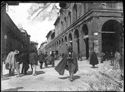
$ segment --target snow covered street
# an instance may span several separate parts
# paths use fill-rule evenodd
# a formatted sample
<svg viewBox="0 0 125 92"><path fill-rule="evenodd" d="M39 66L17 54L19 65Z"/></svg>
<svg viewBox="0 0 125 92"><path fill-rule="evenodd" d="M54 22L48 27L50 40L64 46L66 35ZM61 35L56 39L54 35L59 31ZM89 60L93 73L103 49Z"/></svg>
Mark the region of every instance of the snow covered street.
<svg viewBox="0 0 125 92"><path fill-rule="evenodd" d="M65 74L62 76L57 73L54 68L50 66L47 68L40 69L38 65L37 68L37 74L36 76L32 76L31 74L31 70L29 68L28 75L23 75L20 77L13 76L9 77L7 75L9 74L5 74L5 70L4 73L4 75L2 79L1 80L1 90L4 91L123 91L123 81L118 80L118 78L117 77L113 77L113 75L111 75L112 70L107 61L103 63L97 65L97 68L92 68L92 67L87 60L82 60L84 61L78 61L79 69L79 71L75 74L74 79L74 81L69 81L69 76L68 71L65 71ZM57 66L59 61L55 61ZM117 74L117 76L119 72L118 70ZM110 73L111 74L108 74L106 73ZM105 69L107 68L108 70Z"/></svg>

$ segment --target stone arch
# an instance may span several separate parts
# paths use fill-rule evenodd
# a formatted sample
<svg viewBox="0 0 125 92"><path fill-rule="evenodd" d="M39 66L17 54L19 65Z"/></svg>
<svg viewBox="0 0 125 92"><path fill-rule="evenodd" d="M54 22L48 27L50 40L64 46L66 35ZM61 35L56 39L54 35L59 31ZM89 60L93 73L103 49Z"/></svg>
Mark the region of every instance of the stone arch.
<svg viewBox="0 0 125 92"><path fill-rule="evenodd" d="M65 30L67 27L67 19L68 18L64 17L65 25Z"/></svg>
<svg viewBox="0 0 125 92"><path fill-rule="evenodd" d="M65 36L64 40L65 38L65 42L67 42L67 37Z"/></svg>
<svg viewBox="0 0 125 92"><path fill-rule="evenodd" d="M76 39L77 47L77 54L81 53L80 52L80 47L79 36L79 32L77 28L74 32L74 38Z"/></svg>
<svg viewBox="0 0 125 92"><path fill-rule="evenodd" d="M102 30L101 28L102 34L102 52L108 52L106 53L115 52L117 50L121 52L122 52L123 44L124 43L123 40L124 37L121 35L125 34L123 32L123 28L122 24L118 21L114 19L109 19L111 20L107 20L102 26Z"/></svg>
<svg viewBox="0 0 125 92"><path fill-rule="evenodd" d="M69 33L68 38L68 42L72 43L71 44L72 47L73 45L72 40L73 38L72 33Z"/></svg>
<svg viewBox="0 0 125 92"><path fill-rule="evenodd" d="M61 44L61 40L59 40L59 46Z"/></svg>
<svg viewBox="0 0 125 92"><path fill-rule="evenodd" d="M61 41L63 45L63 43L64 41L62 36Z"/></svg>
<svg viewBox="0 0 125 92"><path fill-rule="evenodd" d="M70 32L68 36L68 41L72 41L72 34Z"/></svg>
<svg viewBox="0 0 125 92"><path fill-rule="evenodd" d="M57 48L59 45L59 41L57 41Z"/></svg>
<svg viewBox="0 0 125 92"><path fill-rule="evenodd" d="M70 26L72 21L71 20L71 12L69 12L68 15L68 26Z"/></svg>
<svg viewBox="0 0 125 92"><path fill-rule="evenodd" d="M62 20L61 22L61 28L63 32L64 30L64 24Z"/></svg>
<svg viewBox="0 0 125 92"><path fill-rule="evenodd" d="M82 10L83 11L81 2L79 5L79 9L78 14L79 12L79 18L82 14Z"/></svg>
<svg viewBox="0 0 125 92"><path fill-rule="evenodd" d="M76 21L77 17L77 6L78 5L74 4L73 9L73 22Z"/></svg>
<svg viewBox="0 0 125 92"><path fill-rule="evenodd" d="M88 29L87 24L85 24L82 26L82 30L81 33L82 33L85 44L86 55L86 59L90 58L89 57L89 42L88 33Z"/></svg>

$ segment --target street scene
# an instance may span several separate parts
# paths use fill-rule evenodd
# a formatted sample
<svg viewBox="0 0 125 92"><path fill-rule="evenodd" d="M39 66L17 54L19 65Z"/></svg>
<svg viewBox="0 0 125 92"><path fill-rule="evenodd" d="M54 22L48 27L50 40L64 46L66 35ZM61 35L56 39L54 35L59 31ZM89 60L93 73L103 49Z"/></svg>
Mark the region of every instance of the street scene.
<svg viewBox="0 0 125 92"><path fill-rule="evenodd" d="M2 1L1 4L1 91L64 91L113 91L124 92L124 25L123 18L124 20L123 11L123 2L88 2L80 2L76 3L72 2L53 2L31 1L33 2L25 1Z"/></svg>

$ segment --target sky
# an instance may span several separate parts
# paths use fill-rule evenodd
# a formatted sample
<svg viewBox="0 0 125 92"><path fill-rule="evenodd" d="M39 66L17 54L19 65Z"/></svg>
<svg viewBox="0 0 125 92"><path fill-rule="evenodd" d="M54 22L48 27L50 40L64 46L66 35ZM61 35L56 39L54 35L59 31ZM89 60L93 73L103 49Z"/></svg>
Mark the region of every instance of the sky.
<svg viewBox="0 0 125 92"><path fill-rule="evenodd" d="M27 19L28 15L27 9L28 10L32 4L30 3L21 3L17 6L8 6L7 10L7 14L8 13L10 17L17 26L20 26L21 25L27 32L31 37L30 38L31 41L34 41L38 42L38 47L39 47L41 43L47 40L46 37L47 33L51 30L55 28L53 24L54 24L55 21L48 21L47 19L43 21L32 21Z"/></svg>

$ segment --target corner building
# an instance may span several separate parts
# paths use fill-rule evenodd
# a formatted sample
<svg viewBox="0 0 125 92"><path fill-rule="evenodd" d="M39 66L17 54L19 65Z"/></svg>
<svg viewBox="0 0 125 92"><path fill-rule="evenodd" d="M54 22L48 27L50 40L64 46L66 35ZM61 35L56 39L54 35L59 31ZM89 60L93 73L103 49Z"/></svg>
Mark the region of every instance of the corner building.
<svg viewBox="0 0 125 92"><path fill-rule="evenodd" d="M59 52L59 54L65 53L66 49L66 43L69 43L69 41L72 41L73 51L75 51L76 54L83 57L89 58L91 51L94 49L98 56L100 56L101 52L109 51L115 51L117 48L123 55L124 51L124 42L123 15L123 3L121 2L110 2L104 3L88 2L85 2L81 3L60 3L60 7L61 7L58 18L57 19L54 24L55 26L55 37L52 41L47 44L45 48L47 52L50 52L50 50L57 51Z"/></svg>

